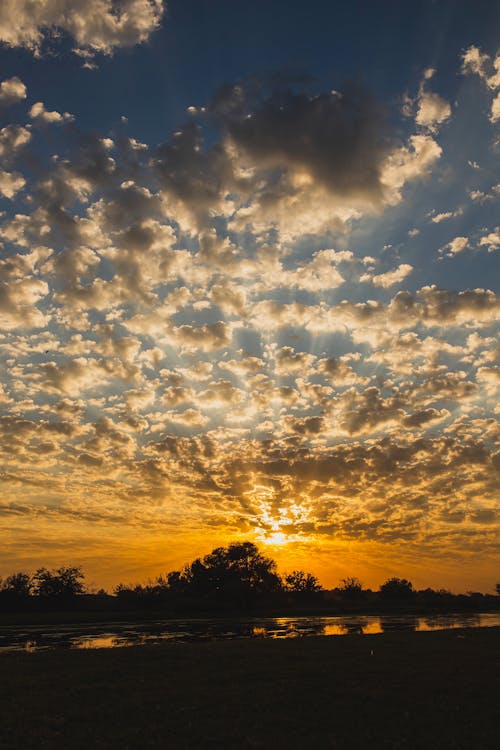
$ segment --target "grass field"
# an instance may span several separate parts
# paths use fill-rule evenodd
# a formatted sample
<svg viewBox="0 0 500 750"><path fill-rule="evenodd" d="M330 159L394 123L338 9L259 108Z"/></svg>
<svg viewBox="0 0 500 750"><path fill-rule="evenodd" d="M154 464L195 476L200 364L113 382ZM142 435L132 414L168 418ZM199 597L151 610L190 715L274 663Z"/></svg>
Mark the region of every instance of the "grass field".
<svg viewBox="0 0 500 750"><path fill-rule="evenodd" d="M315 638L282 641L260 640L178 644L109 650L5 654L0 656L0 746L3 750L37 748L129 750L156 748L164 750L249 749L304 749L320 748L368 750L379 748L399 750L492 750L498 748L499 670L500 627L479 629L414 633L392 633L381 636Z"/></svg>

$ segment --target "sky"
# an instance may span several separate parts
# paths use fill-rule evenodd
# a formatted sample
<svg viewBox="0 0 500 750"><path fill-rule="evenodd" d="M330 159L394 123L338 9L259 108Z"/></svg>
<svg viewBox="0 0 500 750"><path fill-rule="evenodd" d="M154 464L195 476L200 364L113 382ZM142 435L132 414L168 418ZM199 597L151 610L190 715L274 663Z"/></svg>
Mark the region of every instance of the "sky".
<svg viewBox="0 0 500 750"><path fill-rule="evenodd" d="M353 574L373 589L394 574L410 578L416 587L492 591L498 579L499 405L500 6L487 0L309 2L202 0L3 0L0 13L0 576L45 565L80 564L95 587L148 580L232 541L253 540L286 571L301 568L315 573L326 588Z"/></svg>

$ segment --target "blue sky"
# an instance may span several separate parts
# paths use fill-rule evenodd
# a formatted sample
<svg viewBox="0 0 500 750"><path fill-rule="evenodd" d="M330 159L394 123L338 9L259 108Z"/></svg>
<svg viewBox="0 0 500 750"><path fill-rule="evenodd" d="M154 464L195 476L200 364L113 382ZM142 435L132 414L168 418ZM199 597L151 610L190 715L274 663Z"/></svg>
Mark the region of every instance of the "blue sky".
<svg viewBox="0 0 500 750"><path fill-rule="evenodd" d="M168 4L161 28L149 38L148 43L124 49L110 58L100 56L98 75L82 69L81 60L68 54L72 41L65 38L34 64L31 52L19 49L2 49L2 68L4 76L19 75L31 89L44 94L48 107L75 112L84 127L110 128L122 114L127 114L137 135L149 142L159 142L183 120L185 108L191 104L206 102L220 85L261 72L294 69L315 77L321 86L339 85L349 78L360 77L376 95L386 100L398 99L405 88L418 86L422 70L428 67L437 68L437 84L453 98L463 83L457 73L456 59L471 43L493 54L498 44L499 12L494 3L447 0L440 2L425 0L419 3L379 2L328 3L316 0L307 3L257 0L250 4L225 1L174 0Z"/></svg>
<svg viewBox="0 0 500 750"><path fill-rule="evenodd" d="M345 574L360 574L372 586L385 574L412 574L418 584L492 588L497 557L498 390L500 73L499 9L491 2L204 2L41 0L37 5L7 0L0 9L0 403L5 492L0 505L0 524L10 540L0 554L0 569L69 562L83 564L106 585L122 573L144 578L236 537L266 544L290 568L307 563L329 585Z"/></svg>

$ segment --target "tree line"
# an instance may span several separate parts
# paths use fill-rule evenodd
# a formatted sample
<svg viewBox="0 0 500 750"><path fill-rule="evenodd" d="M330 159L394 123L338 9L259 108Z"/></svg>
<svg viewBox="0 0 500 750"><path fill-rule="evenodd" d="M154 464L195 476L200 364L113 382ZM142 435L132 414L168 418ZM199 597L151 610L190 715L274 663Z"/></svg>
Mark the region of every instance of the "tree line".
<svg viewBox="0 0 500 750"><path fill-rule="evenodd" d="M71 608L86 602L88 607L135 609L162 608L168 611L246 611L258 608L273 608L300 607L322 610L358 610L399 606L444 609L468 609L497 608L500 600L500 583L496 587L497 597L470 591L467 595L455 595L443 589L437 591L432 589L417 591L408 579L395 577L389 578L374 592L365 588L357 577L346 577L333 591L325 591L312 573L296 570L282 576L278 572L276 562L260 552L252 542L238 542L225 547L218 547L202 558L198 558L181 569L167 573L146 584L118 584L111 595L103 590L91 594L85 584L85 576L81 567L39 568L34 573L16 572L0 581L0 607L5 610L27 607L35 605L41 608Z"/></svg>

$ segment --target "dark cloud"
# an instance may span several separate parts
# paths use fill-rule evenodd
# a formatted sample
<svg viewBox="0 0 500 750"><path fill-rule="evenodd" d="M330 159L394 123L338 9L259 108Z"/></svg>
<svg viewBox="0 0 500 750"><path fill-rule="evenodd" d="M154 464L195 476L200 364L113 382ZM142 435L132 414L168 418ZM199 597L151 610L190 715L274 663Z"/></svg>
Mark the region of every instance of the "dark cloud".
<svg viewBox="0 0 500 750"><path fill-rule="evenodd" d="M219 208L224 196L233 184L233 170L231 161L222 145L218 143L205 151L203 133L200 126L194 123L189 123L175 133L170 140L159 147L155 161L156 173L161 186L171 198L178 200L187 207L197 224L202 226L207 223L211 210Z"/></svg>
<svg viewBox="0 0 500 750"><path fill-rule="evenodd" d="M341 195L343 199L354 198L376 204L381 201L383 194L381 179L382 163L388 152L390 142L386 118L381 106L364 90L353 85L346 86L342 91L334 91L317 94L295 93L289 90L275 92L267 98L257 98L241 84L227 89L214 99L211 110L218 124L236 146L255 164L262 168L280 169L299 174L304 173L327 188L330 193Z"/></svg>

